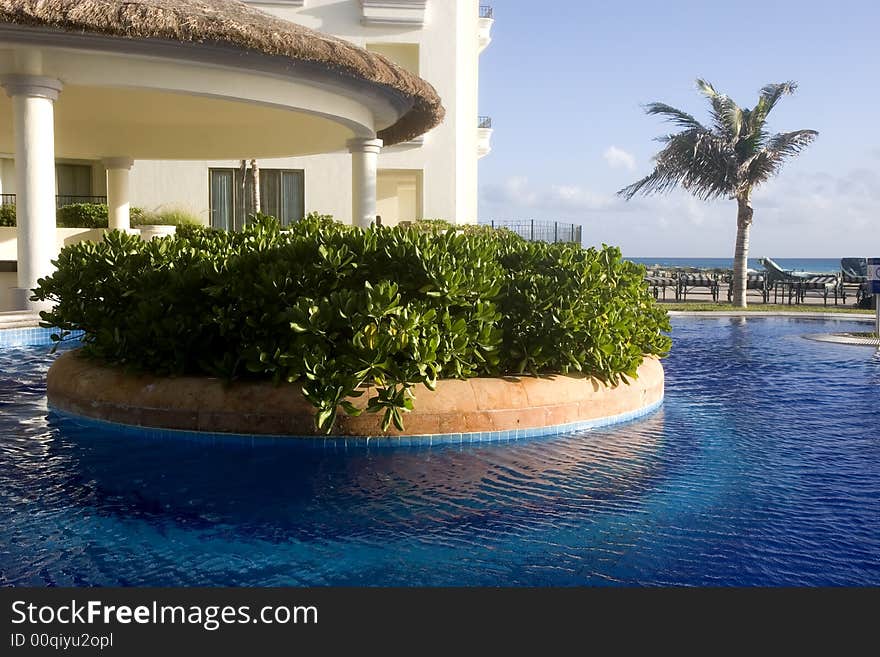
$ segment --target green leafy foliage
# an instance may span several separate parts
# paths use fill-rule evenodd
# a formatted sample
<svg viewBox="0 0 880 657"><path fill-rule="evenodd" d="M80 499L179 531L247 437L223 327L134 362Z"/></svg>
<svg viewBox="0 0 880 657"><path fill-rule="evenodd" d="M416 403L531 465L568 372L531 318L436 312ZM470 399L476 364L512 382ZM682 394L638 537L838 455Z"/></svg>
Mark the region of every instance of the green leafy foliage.
<svg viewBox="0 0 880 657"><path fill-rule="evenodd" d="M0 227L14 227L17 225L16 220L16 206L11 204L0 205Z"/></svg>
<svg viewBox="0 0 880 657"><path fill-rule="evenodd" d="M55 274L40 281L34 300L55 302L53 311L41 313L45 325L68 331L83 330L86 354L112 363L165 375L208 374L228 379L268 378L278 383L296 383L314 406L317 427L329 432L340 410L355 415L363 411L351 402L372 385L365 411L383 414L383 427L403 427L403 415L414 407L413 386L422 383L433 389L438 379L516 374L585 373L613 383L634 375L645 354L664 355L670 347L668 318L643 284L643 267L623 261L617 248L588 249L566 244L531 243L505 231L427 231L382 227L363 230L335 223L329 217L313 215L285 230L272 218L257 216L243 232L233 233L182 225L176 236L146 242L121 232L109 232L104 242L71 244L60 253Z"/></svg>
<svg viewBox="0 0 880 657"><path fill-rule="evenodd" d="M176 208L167 208L154 211L149 211L138 208L132 208L131 215L131 225L134 227L148 225L177 226L196 226L202 223L196 215L191 212L184 209Z"/></svg>
<svg viewBox="0 0 880 657"><path fill-rule="evenodd" d="M108 208L106 204L98 204L81 203L77 204L72 204L59 208L56 213L56 225L60 228L82 228L95 229L108 227Z"/></svg>
<svg viewBox="0 0 880 657"><path fill-rule="evenodd" d="M67 205L58 209L56 215L57 228L86 228L90 229L107 228L109 223L108 215L109 213L107 204L95 204L84 203ZM150 211L137 207L131 207L130 212L131 226L136 227L146 225L171 225L176 226L201 224L197 216L192 213L182 209L174 208ZM10 205L0 206L0 226L15 226L15 205Z"/></svg>

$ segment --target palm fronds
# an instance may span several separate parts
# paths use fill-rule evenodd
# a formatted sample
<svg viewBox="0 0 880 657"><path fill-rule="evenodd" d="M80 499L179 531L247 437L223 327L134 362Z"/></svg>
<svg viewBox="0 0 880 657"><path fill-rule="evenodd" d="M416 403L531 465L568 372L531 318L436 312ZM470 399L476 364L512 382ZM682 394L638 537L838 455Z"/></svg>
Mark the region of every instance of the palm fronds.
<svg viewBox="0 0 880 657"><path fill-rule="evenodd" d="M617 192L629 200L638 194L646 195L668 191L679 185L703 200L729 195L733 191L736 179L736 166L730 150L726 142L707 130L692 129L669 137L665 148L655 156L655 168L652 174Z"/></svg>
<svg viewBox="0 0 880 657"><path fill-rule="evenodd" d="M655 171L640 180L620 190L618 194L629 200L635 196L666 192L680 186L703 200L747 193L777 173L785 160L799 153L819 135L815 130L801 130L771 135L765 129L767 115L784 95L792 94L796 88L795 82L771 84L762 87L757 105L752 109L739 107L731 98L718 92L712 84L703 79L697 79L697 87L710 103L711 128L704 125L692 115L664 103L655 102L644 106L647 114L660 116L683 128L682 132L663 135L656 139L665 146L655 157Z"/></svg>
<svg viewBox="0 0 880 657"><path fill-rule="evenodd" d="M818 134L816 130L798 130L793 132L780 133L773 135L768 141L768 149L775 152L779 158L784 158L791 157L798 154L814 141Z"/></svg>
<svg viewBox="0 0 880 657"><path fill-rule="evenodd" d="M688 129L696 129L705 130L705 127L696 119L691 115L683 111L664 103L654 102L643 106L647 115L658 115L679 126Z"/></svg>
<svg viewBox="0 0 880 657"><path fill-rule="evenodd" d="M761 90L758 102L755 108L755 117L757 121L765 121L767 116L783 96L793 94L797 88L797 84L791 81L780 83L773 83L764 86Z"/></svg>

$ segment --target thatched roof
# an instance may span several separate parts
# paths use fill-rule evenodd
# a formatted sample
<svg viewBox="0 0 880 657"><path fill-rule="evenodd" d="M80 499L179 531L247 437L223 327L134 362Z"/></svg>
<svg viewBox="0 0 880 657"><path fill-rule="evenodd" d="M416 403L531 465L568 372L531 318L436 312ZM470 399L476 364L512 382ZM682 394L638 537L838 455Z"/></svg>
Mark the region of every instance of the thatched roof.
<svg viewBox="0 0 880 657"><path fill-rule="evenodd" d="M409 140L426 132L441 122L445 113L439 97L432 86L417 76L406 71L381 55L364 50L345 41L266 14L236 0L0 0L0 22L133 39L157 39L220 45L312 63L349 76L385 87L412 99L413 107L397 123L380 132L378 136L388 145Z"/></svg>

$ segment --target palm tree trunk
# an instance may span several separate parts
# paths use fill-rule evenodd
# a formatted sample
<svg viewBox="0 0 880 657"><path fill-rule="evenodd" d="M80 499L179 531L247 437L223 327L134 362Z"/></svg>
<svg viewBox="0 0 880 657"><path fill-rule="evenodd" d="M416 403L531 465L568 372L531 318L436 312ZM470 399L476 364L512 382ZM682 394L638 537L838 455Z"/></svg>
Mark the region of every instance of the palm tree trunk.
<svg viewBox="0 0 880 657"><path fill-rule="evenodd" d="M247 160L243 159L240 162L240 184L238 208L240 212L235 228L237 230L243 227L247 223L248 205L247 163Z"/></svg>
<svg viewBox="0 0 880 657"><path fill-rule="evenodd" d="M734 307L746 308L747 304L747 288L746 290L748 261L750 228L752 223L753 211L750 200L750 192L737 196L738 209L736 246L735 250L732 285L733 289L732 302Z"/></svg>
<svg viewBox="0 0 880 657"><path fill-rule="evenodd" d="M260 174L257 162L257 160L253 159L250 161L252 176L254 210L258 215L261 211L260 182Z"/></svg>

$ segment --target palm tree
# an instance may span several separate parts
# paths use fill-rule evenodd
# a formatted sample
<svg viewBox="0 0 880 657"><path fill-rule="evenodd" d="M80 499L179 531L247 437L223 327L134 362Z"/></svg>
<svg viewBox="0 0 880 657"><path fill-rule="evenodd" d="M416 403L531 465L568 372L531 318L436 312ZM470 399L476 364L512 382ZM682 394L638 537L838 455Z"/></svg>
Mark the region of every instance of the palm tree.
<svg viewBox="0 0 880 657"><path fill-rule="evenodd" d="M685 112L663 103L650 103L645 108L647 114L662 116L684 130L657 138L666 146L654 157L655 167L651 174L617 192L628 200L639 194L647 195L665 192L680 186L702 200L709 200L724 197L738 201L737 234L734 261L733 286L733 305L746 308L747 266L750 228L753 220L751 197L754 189L778 173L786 159L798 154L816 138L818 131L800 130L771 135L765 130L767 117L782 97L794 92L797 85L793 82L769 84L762 88L756 106L752 109L741 108L726 95L718 93L708 81L697 79L697 89L709 100L712 125L707 127Z"/></svg>
<svg viewBox="0 0 880 657"><path fill-rule="evenodd" d="M251 183L252 187L252 195L254 211L260 213L262 207L260 193L261 192L260 185L260 172L257 160L252 158L250 162L252 174L252 179Z"/></svg>

